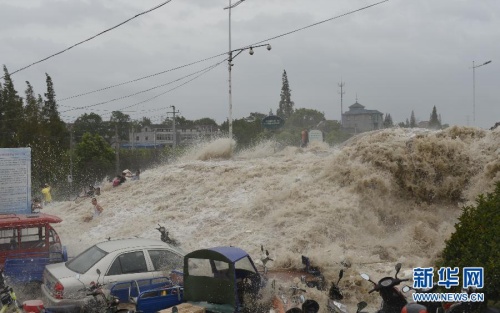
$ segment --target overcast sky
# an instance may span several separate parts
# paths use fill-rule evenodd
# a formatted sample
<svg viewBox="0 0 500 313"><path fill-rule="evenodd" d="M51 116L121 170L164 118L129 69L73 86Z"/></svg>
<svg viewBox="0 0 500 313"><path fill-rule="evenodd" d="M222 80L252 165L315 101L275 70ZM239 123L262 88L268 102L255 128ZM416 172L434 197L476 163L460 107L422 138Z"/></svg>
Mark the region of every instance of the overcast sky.
<svg viewBox="0 0 500 313"><path fill-rule="evenodd" d="M407 120L413 110L418 121L428 120L434 105L443 123L490 128L500 117L500 0L391 0L370 8L268 41L273 49L257 48L251 57L246 50L233 60L232 74L234 119L246 117L252 112L276 112L280 98L283 69L287 72L295 108L309 108L324 112L326 118L339 120L341 111L339 82L344 81L344 111L357 100L366 108L390 114L396 123ZM173 0L168 4L53 58L12 75L16 89L23 96L28 80L41 95L45 92L45 72L52 76L58 100L161 72L221 54L215 58L147 79L84 96L57 102L64 121L71 122L83 113L96 112L108 121L111 111L120 110L137 120L145 116L157 123L162 121L173 104L186 119L214 118L219 124L229 117L228 80L227 61L195 79L196 73L227 58L228 44L228 0ZM0 0L0 62L12 72L90 37L164 1L158 0ZM376 3L381 0L246 0L231 11L232 49L238 49ZM489 60L494 61L475 70L476 95L475 124L473 120L473 78L472 61L479 65ZM163 84L167 85L130 97L100 105L96 104L132 94ZM85 109L71 110L83 106L93 106Z"/></svg>

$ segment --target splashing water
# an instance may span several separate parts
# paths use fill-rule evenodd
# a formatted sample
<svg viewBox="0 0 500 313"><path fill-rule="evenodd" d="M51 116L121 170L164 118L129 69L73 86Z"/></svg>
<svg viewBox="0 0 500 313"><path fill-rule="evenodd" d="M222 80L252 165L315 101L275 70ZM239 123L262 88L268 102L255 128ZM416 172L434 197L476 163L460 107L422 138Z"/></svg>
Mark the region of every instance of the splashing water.
<svg viewBox="0 0 500 313"><path fill-rule="evenodd" d="M368 295L371 284L362 280L358 273L366 272L376 279L393 274L396 262L403 263L403 275L410 279L412 267L433 265L454 227L463 205L471 203L479 193L491 191L494 181L500 179L500 129L489 131L465 127L452 127L442 131L391 129L361 134L338 147L312 142L308 148L282 147L268 140L233 155L234 141L222 138L194 147L176 161L142 173L140 181L128 181L119 187L103 186L99 202L105 210L98 219L85 223L81 220L92 212L91 203L57 202L45 208L44 212L62 217L64 221L55 226L71 256L96 243L111 238L135 237L160 238L155 226L159 223L166 226L171 236L177 239L185 251L221 245L232 245L245 249L255 259L259 259L261 243L269 250L275 261L267 264L271 268L302 268L300 255L308 255L314 264L321 267L328 281L336 281L341 262L351 263L341 282L350 311L355 311L355 303L365 300L374 306L380 302L376 295ZM318 291L308 291L308 296L317 299L324 311L327 295Z"/></svg>

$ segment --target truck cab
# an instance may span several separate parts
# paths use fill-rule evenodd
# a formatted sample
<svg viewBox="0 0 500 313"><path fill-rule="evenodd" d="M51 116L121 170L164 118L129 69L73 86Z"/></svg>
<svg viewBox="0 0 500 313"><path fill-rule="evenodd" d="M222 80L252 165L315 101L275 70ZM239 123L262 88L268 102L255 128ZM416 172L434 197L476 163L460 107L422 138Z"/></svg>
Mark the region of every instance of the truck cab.
<svg viewBox="0 0 500 313"><path fill-rule="evenodd" d="M53 228L51 224L58 223L62 221L59 217L41 213L39 214L0 214L0 270L4 270L4 275L18 282L42 281L43 270L46 264L67 261L67 255L66 248L63 246L57 233Z"/></svg>

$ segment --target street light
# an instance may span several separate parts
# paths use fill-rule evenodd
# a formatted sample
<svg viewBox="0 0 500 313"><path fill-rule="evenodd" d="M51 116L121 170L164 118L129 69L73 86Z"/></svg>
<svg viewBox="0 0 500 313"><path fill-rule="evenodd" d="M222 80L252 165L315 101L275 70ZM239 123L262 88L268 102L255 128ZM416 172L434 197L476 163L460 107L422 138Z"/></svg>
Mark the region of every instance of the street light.
<svg viewBox="0 0 500 313"><path fill-rule="evenodd" d="M266 46L268 51L271 50L270 44L266 44L254 46L247 47L239 49L232 50L231 47L231 9L235 7L246 0L240 0L233 4L231 4L232 0L229 0L229 6L224 8L224 10L228 9L229 15L229 49L228 53L229 57L228 58L228 71L229 103L229 136L232 140L232 100L231 71L232 65L233 67L232 61L243 51L248 49L250 56L254 54L253 48L261 47ZM238 52L234 57L233 56L233 52Z"/></svg>
<svg viewBox="0 0 500 313"><path fill-rule="evenodd" d="M489 60L479 65L475 66L475 61L473 61L472 70L473 68L473 123L475 126L475 69L482 66L489 64L493 61Z"/></svg>

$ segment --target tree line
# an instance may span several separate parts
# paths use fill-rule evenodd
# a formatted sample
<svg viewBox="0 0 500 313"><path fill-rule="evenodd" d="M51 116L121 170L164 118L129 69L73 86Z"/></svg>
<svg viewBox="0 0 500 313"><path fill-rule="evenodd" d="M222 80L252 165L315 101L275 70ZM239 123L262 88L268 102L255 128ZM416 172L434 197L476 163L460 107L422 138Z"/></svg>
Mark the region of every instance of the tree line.
<svg viewBox="0 0 500 313"><path fill-rule="evenodd" d="M46 91L42 94L35 94L33 86L27 81L24 97L18 94L6 67L4 66L4 84L0 83L0 147L30 147L32 152L32 182L33 190L39 190L45 182L57 187L61 194L69 194L84 186L102 181L106 176L111 178L124 169L144 169L176 157L184 147L153 149L115 149L121 143L128 142L130 131L139 132L142 128L153 125L150 119L145 117L139 120L132 120L129 115L119 111L112 111L109 121L94 112L81 114L73 123L66 123L60 118L54 85L50 76L46 73ZM233 120L233 135L238 144L237 149L245 148L262 140L272 139L284 145L299 145L301 129L318 129L323 132L325 141L332 145L343 142L353 135L344 131L339 121L326 120L324 113L313 109L301 108L296 109L291 94L291 90L286 71L283 71L281 92L276 114L286 121L281 129L271 131L262 127L261 120L268 115L273 115L273 107L268 114L253 112L247 117ZM226 134L229 128L228 121L218 125L214 119L208 117L197 120L189 120L182 116L175 116L176 129L192 129L200 127L217 129ZM416 123L413 111L409 121L399 127L415 127ZM434 107L430 120L440 126L440 120ZM387 114L384 121L384 127L393 127L392 118ZM167 118L161 124L171 128L172 119ZM70 172L72 175L73 185L67 183Z"/></svg>

